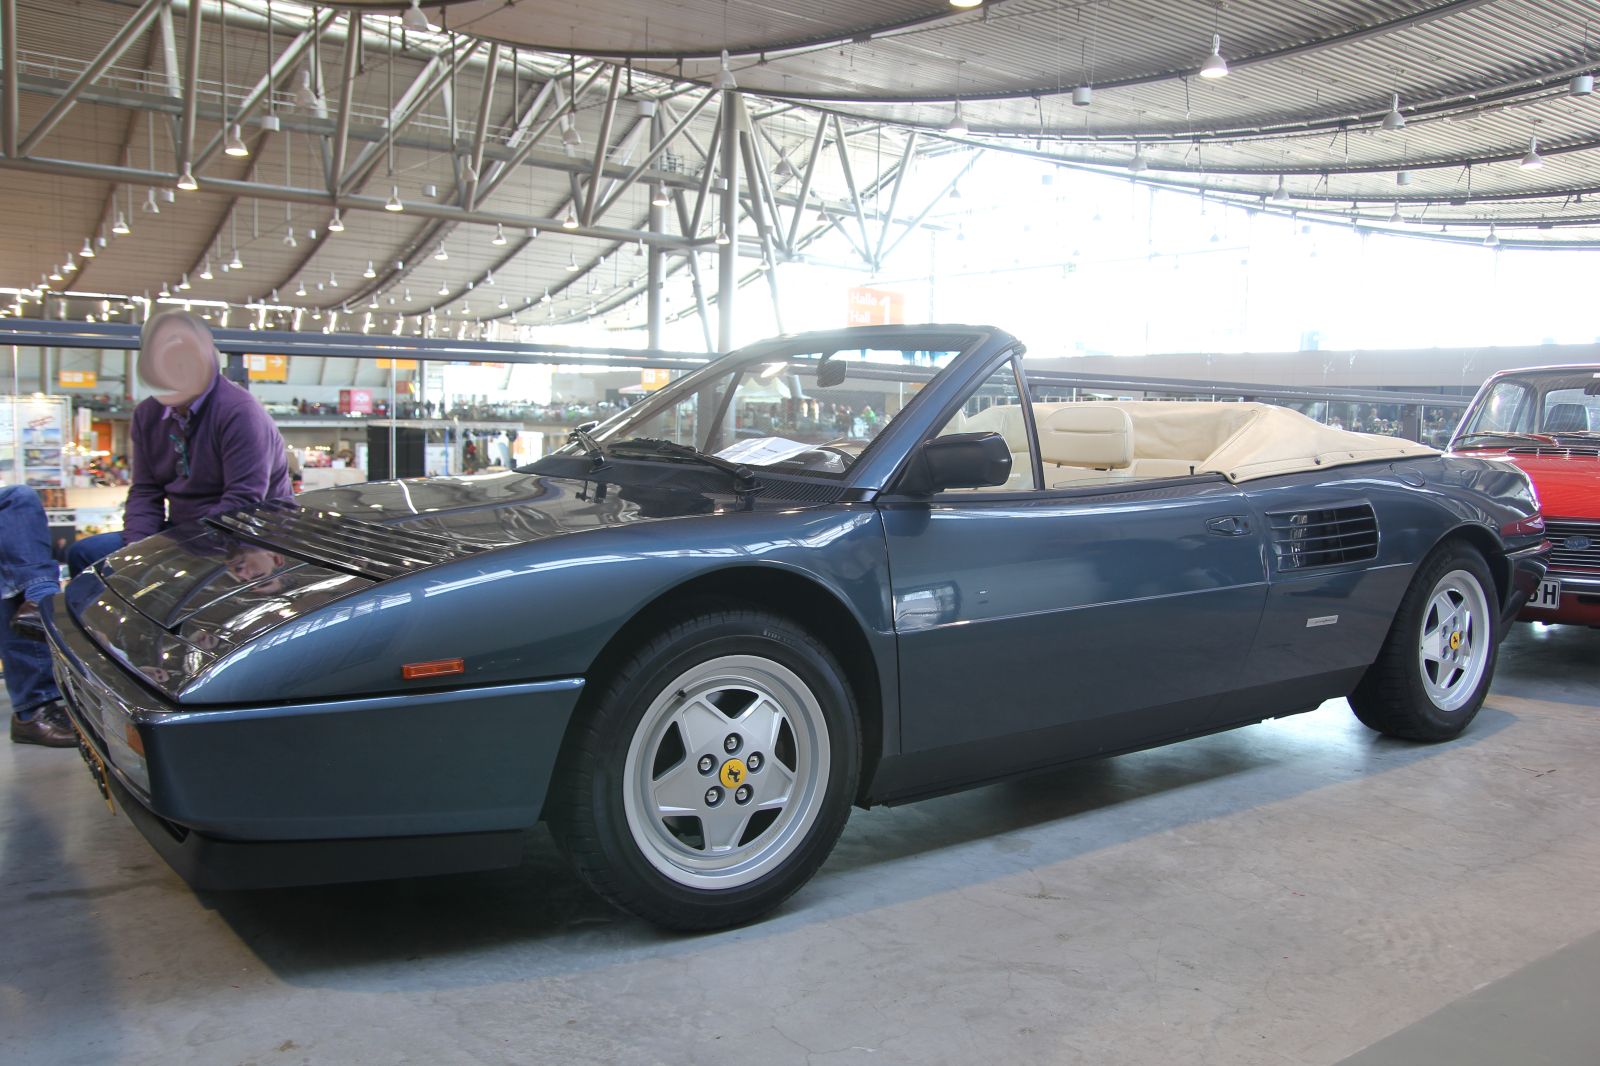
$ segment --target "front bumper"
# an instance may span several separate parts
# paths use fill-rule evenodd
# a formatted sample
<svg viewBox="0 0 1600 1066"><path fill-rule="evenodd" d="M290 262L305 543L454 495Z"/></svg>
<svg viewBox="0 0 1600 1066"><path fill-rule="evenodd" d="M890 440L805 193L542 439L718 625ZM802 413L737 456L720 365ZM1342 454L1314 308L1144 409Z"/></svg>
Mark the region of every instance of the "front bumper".
<svg viewBox="0 0 1600 1066"><path fill-rule="evenodd" d="M79 731L107 766L114 792L147 837L194 884L184 863L204 873L207 862L182 860L179 852L238 870L271 870L264 852L253 847L266 841L322 856L304 876L271 880L276 885L439 871L408 868L402 839L518 834L538 820L564 732L584 682L577 678L407 695L296 704L188 709L156 697L106 654L71 619L60 594L41 606L59 684ZM371 874L358 874L363 852L373 858ZM243 887L231 874L226 886L207 880L207 887ZM348 852L337 864L327 857Z"/></svg>
<svg viewBox="0 0 1600 1066"><path fill-rule="evenodd" d="M1505 558L1510 569L1508 590L1505 597L1500 629L1502 636L1509 632L1509 624L1520 617L1526 618L1525 605L1534 596L1549 570L1549 561L1552 549L1549 540L1538 545L1518 551L1508 553Z"/></svg>

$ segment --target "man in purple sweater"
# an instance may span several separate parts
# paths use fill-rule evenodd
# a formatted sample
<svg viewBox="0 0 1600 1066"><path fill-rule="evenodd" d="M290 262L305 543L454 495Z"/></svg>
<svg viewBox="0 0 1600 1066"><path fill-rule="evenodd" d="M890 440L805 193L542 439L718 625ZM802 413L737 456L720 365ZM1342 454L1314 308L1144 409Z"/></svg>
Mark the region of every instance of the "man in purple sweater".
<svg viewBox="0 0 1600 1066"><path fill-rule="evenodd" d="M74 574L117 549L176 525L270 499L292 498L285 445L269 414L248 391L221 375L219 357L208 325L192 314L173 310L152 317L143 329L138 366L140 378L160 392L137 405L131 421L130 442L133 453L133 477L125 507L124 530L81 539L68 550L67 561ZM35 599L21 603L11 623L13 630L42 640L43 634Z"/></svg>

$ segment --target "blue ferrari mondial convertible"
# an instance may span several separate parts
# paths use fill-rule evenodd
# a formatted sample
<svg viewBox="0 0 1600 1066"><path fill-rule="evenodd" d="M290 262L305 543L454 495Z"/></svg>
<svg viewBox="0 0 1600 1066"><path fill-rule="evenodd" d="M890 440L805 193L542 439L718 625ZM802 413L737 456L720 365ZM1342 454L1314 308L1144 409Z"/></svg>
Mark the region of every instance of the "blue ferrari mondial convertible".
<svg viewBox="0 0 1600 1066"><path fill-rule="evenodd" d="M1075 402L1073 390L1027 370L1018 340L990 327L898 326L831 331L767 341L708 363L520 471L352 485L218 516L138 542L76 579L45 613L57 670L98 782L165 858L197 888L272 886L514 866L525 830L542 818L587 883L618 906L666 927L704 929L752 919L800 889L829 854L852 805L893 804L1283 716L1343 696L1371 729L1424 742L1457 736L1481 707L1503 631L1543 575L1547 550L1536 496L1522 471L1498 459L1445 456L1405 440L1344 432L1280 407L1254 403Z"/></svg>

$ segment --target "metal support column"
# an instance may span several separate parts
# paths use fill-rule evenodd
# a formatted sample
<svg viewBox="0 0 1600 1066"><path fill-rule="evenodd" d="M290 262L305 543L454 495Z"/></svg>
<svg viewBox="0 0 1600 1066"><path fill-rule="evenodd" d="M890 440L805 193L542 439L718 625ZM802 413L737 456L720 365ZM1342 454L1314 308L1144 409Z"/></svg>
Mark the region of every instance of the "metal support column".
<svg viewBox="0 0 1600 1066"><path fill-rule="evenodd" d="M201 33L203 22L203 10L201 4L190 4L187 14L185 49L185 79L180 136L179 155L176 168L180 177L187 165L191 163L195 152L196 126L196 113L200 74Z"/></svg>
<svg viewBox="0 0 1600 1066"><path fill-rule="evenodd" d="M718 350L725 353L733 350L734 312L737 285L739 146L737 119L737 92L730 89L723 92L721 116L721 179L724 183L721 193L721 237L727 241L719 247L718 296L719 327L718 332Z"/></svg>
<svg viewBox="0 0 1600 1066"><path fill-rule="evenodd" d="M0 118L3 122L3 142L4 154L9 157L16 157L19 137L18 127L19 119L17 58L17 27L16 0L0 0L0 60L3 64L3 88L0 92Z"/></svg>
<svg viewBox="0 0 1600 1066"><path fill-rule="evenodd" d="M652 243L647 250L647 347L659 350L662 346L664 273L663 268L663 251L659 245ZM647 228L653 232L665 232L666 206L654 204L657 190L652 189ZM651 117L651 152L648 158L653 159L660 149L663 130L662 116L658 113Z"/></svg>

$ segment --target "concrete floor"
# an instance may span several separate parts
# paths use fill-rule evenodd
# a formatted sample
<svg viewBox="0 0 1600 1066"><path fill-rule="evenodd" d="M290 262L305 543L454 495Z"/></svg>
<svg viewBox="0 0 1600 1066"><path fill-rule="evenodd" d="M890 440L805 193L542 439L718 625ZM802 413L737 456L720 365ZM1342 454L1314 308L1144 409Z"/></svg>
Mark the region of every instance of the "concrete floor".
<svg viewBox="0 0 1600 1066"><path fill-rule="evenodd" d="M823 873L769 921L709 937L670 935L614 913L575 882L541 830L530 835L526 865L515 871L277 892L195 894L170 872L125 819L108 814L74 752L0 746L0 1063L91 1064L819 1063L1335 1064L1409 1066L1600 1062L1600 910L1595 906L1600 840L1600 631L1518 626L1506 644L1493 698L1460 741L1425 747L1375 737L1339 701L1297 718L903 808L856 813Z"/></svg>

